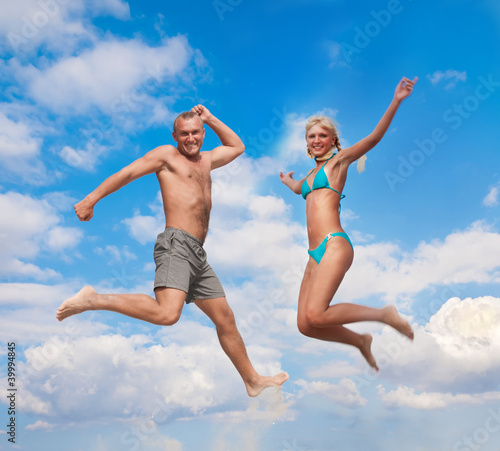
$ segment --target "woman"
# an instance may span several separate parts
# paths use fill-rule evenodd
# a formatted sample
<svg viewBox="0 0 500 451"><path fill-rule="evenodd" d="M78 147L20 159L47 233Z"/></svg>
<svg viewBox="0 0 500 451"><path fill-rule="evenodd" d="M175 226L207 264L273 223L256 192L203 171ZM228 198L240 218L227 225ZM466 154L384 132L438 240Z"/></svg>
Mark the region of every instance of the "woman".
<svg viewBox="0 0 500 451"><path fill-rule="evenodd" d="M347 303L330 304L345 274L351 266L353 259L353 247L349 238L342 228L340 221L340 203L349 165L364 155L378 143L384 135L402 101L411 94L414 85L419 78L412 81L404 77L398 84L391 104L371 134L350 147L341 150L336 129L330 118L322 116L311 117L306 124L307 154L316 161L316 166L300 181L293 179L293 171L286 174L280 173L280 180L294 192L303 196L306 201L307 228L309 241L309 260L306 267L299 294L298 311L298 328L303 335L318 339L349 344L357 347L370 365L378 371L376 362L371 352L372 335L368 334L358 334L343 326L347 324L362 321L377 321L391 326L401 333L413 340L413 332L409 324L401 317L393 306L375 308ZM339 152L334 153L335 147Z"/></svg>

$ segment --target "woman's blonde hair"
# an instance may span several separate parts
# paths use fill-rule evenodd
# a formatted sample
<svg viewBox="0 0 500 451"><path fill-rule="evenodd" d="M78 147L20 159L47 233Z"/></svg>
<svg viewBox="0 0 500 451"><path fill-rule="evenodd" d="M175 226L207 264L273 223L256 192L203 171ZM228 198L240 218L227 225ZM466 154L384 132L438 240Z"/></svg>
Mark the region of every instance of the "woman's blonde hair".
<svg viewBox="0 0 500 451"><path fill-rule="evenodd" d="M335 142L332 148L336 147L338 151L341 151L341 146L339 140L337 129L330 117L320 115L310 116L305 125L305 135L306 139L309 131L313 126L318 125L330 131L331 135L335 140ZM310 158L314 159L314 156L311 152L307 146L307 153Z"/></svg>

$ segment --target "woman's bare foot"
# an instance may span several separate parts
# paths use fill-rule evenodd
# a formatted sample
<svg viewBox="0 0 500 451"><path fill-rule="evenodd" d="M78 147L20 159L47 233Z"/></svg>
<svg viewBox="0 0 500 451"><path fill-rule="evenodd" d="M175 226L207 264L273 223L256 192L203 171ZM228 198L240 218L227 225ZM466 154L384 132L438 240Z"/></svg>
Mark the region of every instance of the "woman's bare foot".
<svg viewBox="0 0 500 451"><path fill-rule="evenodd" d="M247 392L250 397L255 397L259 395L265 389L271 387L281 387L284 382L288 380L289 376L286 372L282 372L272 377L261 376L254 382L246 383Z"/></svg>
<svg viewBox="0 0 500 451"><path fill-rule="evenodd" d="M373 368L377 371L379 371L379 369L377 365L374 357L371 351L372 336L369 334L363 334L362 337L363 340L361 345L359 349L361 353L371 367Z"/></svg>
<svg viewBox="0 0 500 451"><path fill-rule="evenodd" d="M392 327L396 330L410 339L413 340L414 334L409 323L401 317L394 306L387 306L383 308L384 312L384 323Z"/></svg>
<svg viewBox="0 0 500 451"><path fill-rule="evenodd" d="M85 286L74 296L68 299L61 304L56 314L56 318L60 321L70 316L92 309L95 297L97 294L95 290L90 286Z"/></svg>

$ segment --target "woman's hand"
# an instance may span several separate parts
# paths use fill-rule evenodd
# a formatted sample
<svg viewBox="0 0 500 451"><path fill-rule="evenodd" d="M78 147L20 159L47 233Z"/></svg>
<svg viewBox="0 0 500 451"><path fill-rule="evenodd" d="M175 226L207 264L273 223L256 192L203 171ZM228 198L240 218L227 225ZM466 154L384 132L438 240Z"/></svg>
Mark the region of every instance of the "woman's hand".
<svg viewBox="0 0 500 451"><path fill-rule="evenodd" d="M290 186L290 183L296 182L293 178L294 171L292 171L286 174L282 174L284 173L280 171L280 179L285 185Z"/></svg>
<svg viewBox="0 0 500 451"><path fill-rule="evenodd" d="M294 171L284 174L280 171L280 179L282 182L284 184L294 192L294 193L299 194L301 193L301 189L303 181L304 180L295 180L293 177Z"/></svg>
<svg viewBox="0 0 500 451"><path fill-rule="evenodd" d="M416 77L412 80L407 79L409 78L403 77L401 81L398 84L395 91L394 98L399 101L401 101L408 97L411 94L413 87L416 83L418 81L418 77Z"/></svg>

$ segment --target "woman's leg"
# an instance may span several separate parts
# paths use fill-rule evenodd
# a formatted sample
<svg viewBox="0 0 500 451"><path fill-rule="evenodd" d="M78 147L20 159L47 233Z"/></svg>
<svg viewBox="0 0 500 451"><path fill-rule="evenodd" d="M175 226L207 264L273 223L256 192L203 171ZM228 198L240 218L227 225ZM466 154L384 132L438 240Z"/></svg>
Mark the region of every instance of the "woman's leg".
<svg viewBox="0 0 500 451"><path fill-rule="evenodd" d="M325 253L315 272L315 275L307 294L305 315L308 323L314 327L321 328L363 321L376 321L390 326L413 340L413 332L408 322L401 317L393 306L388 306L381 308L376 308L348 303L329 305L352 262L353 254L350 245L341 237L334 237L328 241Z"/></svg>
<svg viewBox="0 0 500 451"><path fill-rule="evenodd" d="M370 366L378 370L376 362L371 352L372 335L368 334L359 334L340 325L334 325L327 327L316 327L310 324L306 315L309 291L315 280L318 266L314 260L310 258L306 268L299 293L298 312L297 324L300 332L309 337L321 340L346 344L357 347Z"/></svg>

